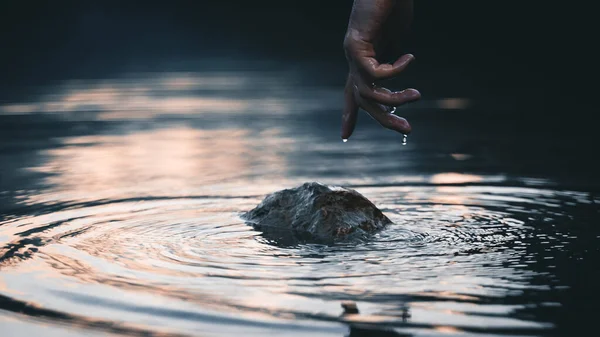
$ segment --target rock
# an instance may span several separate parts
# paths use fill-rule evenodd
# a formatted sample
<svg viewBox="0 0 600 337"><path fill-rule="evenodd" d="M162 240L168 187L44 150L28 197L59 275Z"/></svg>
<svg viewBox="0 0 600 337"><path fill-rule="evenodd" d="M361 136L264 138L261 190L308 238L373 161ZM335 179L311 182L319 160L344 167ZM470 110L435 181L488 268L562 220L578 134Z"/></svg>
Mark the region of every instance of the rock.
<svg viewBox="0 0 600 337"><path fill-rule="evenodd" d="M339 187L328 186L315 182L304 184L295 188L282 190L269 195L255 208L242 215L243 219L257 230L262 231L264 236L273 240L286 240L321 243L329 243L351 238L359 237L363 238L382 229L387 225L392 223L375 205L355 190Z"/></svg>

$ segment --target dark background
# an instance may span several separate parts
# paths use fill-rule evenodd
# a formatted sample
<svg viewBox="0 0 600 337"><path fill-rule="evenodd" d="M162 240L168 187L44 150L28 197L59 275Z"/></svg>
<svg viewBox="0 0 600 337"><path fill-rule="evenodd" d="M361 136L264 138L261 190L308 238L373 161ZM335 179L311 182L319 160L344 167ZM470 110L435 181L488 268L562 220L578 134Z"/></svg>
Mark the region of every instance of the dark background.
<svg viewBox="0 0 600 337"><path fill-rule="evenodd" d="M339 65L333 71L345 71L341 43L353 1L283 1L263 0L259 1L39 1L3 1L0 6L3 50L1 67L4 83L38 82L41 78L88 77L100 76L112 71L135 70L161 71L161 61L169 60L171 64L196 58L221 57L276 59L292 63L309 61L328 62ZM559 85L557 74L582 61L581 55L577 55L575 36L583 34L575 25L581 25L581 16L586 10L565 4L554 5L547 1L464 1L416 1L415 18L411 39L406 42L406 50L417 55L419 75L415 71L411 73L425 93L471 96L475 93L494 95L494 91L512 88L519 94L526 91L537 98L553 86Z"/></svg>

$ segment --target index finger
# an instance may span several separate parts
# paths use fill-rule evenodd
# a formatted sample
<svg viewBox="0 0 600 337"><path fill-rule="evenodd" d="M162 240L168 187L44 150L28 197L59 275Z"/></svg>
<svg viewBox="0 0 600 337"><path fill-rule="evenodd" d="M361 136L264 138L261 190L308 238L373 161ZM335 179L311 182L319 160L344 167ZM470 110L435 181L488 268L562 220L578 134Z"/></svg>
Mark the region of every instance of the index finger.
<svg viewBox="0 0 600 337"><path fill-rule="evenodd" d="M354 97L354 92L353 88L352 79L349 74L345 88L344 95L344 108L342 116L342 123L341 138L345 141L351 136L355 128L357 119L358 109L359 108Z"/></svg>

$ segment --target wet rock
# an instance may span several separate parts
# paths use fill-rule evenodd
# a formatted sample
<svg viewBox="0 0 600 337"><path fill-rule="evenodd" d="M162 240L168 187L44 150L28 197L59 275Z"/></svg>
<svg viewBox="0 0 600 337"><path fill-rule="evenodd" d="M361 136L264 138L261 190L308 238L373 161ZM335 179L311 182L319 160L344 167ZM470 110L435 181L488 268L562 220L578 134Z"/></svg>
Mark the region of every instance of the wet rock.
<svg viewBox="0 0 600 337"><path fill-rule="evenodd" d="M339 187L328 186L314 182L310 182L295 188L282 190L269 195L255 208L242 215L243 219L260 231L268 238L275 240L298 240L307 242L328 243L346 239L359 237L363 238L379 230L392 223L375 205L355 190Z"/></svg>

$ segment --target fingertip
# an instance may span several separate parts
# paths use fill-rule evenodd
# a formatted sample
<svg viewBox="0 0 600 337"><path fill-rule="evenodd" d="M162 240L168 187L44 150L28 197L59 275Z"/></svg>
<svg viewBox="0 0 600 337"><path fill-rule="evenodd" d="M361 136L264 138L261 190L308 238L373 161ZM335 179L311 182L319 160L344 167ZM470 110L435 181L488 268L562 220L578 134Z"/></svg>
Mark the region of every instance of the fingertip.
<svg viewBox="0 0 600 337"><path fill-rule="evenodd" d="M421 94L418 90L410 88L411 89L408 89L404 90L406 97L410 99L411 100L417 100L421 98Z"/></svg>
<svg viewBox="0 0 600 337"><path fill-rule="evenodd" d="M386 123L381 125L387 128L402 134L408 135L413 130L410 124L405 118L392 114L387 113L385 117Z"/></svg>
<svg viewBox="0 0 600 337"><path fill-rule="evenodd" d="M406 119L399 117L398 118L396 123L396 131L406 135L410 134L412 132L412 128L410 124Z"/></svg>
<svg viewBox="0 0 600 337"><path fill-rule="evenodd" d="M398 58L398 59L395 63L394 61L394 66L398 66L407 64L413 61L415 58L413 54L405 54Z"/></svg>
<svg viewBox="0 0 600 337"><path fill-rule="evenodd" d="M353 132L353 130L349 130L343 126L342 128L341 135L340 134L342 141L346 142L351 136Z"/></svg>
<svg viewBox="0 0 600 337"><path fill-rule="evenodd" d="M342 140L346 140L350 138L354 131L356 125L357 115L357 108L355 111L354 107L346 107L351 109L345 111L342 117L341 131L340 135Z"/></svg>
<svg viewBox="0 0 600 337"><path fill-rule="evenodd" d="M344 107L342 112L341 129L341 135L342 140L350 138L355 128L357 119L358 110L359 108L355 100L355 91L357 90L356 86L352 83L350 75L347 80L345 89L344 98L345 102Z"/></svg>
<svg viewBox="0 0 600 337"><path fill-rule="evenodd" d="M406 127L402 133L406 135L410 134L412 131L412 127L407 121L407 125Z"/></svg>

